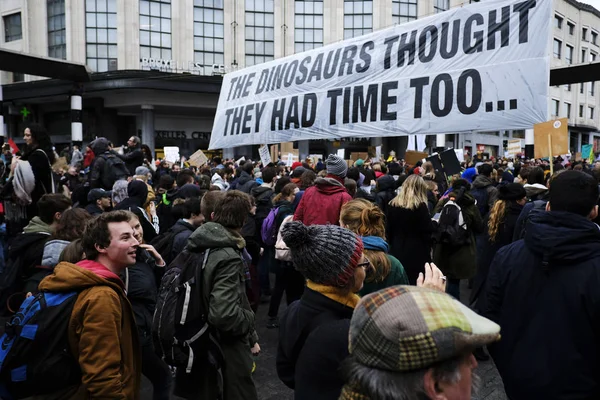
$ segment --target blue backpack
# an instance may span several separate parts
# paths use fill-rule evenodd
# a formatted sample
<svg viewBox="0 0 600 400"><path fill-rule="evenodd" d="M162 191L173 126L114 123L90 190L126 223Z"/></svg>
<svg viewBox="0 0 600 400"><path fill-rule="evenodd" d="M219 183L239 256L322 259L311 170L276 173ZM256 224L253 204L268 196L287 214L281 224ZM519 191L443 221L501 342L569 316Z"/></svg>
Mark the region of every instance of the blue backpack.
<svg viewBox="0 0 600 400"><path fill-rule="evenodd" d="M268 246L274 246L277 240L277 233L276 218L280 207L274 207L263 221L261 229L261 237L264 244Z"/></svg>
<svg viewBox="0 0 600 400"><path fill-rule="evenodd" d="M6 324L5 332L0 338L0 399L9 400L54 393L81 384L81 372L77 359L72 355L68 341L68 326L73 308L79 292L41 292L26 299L16 314Z"/></svg>

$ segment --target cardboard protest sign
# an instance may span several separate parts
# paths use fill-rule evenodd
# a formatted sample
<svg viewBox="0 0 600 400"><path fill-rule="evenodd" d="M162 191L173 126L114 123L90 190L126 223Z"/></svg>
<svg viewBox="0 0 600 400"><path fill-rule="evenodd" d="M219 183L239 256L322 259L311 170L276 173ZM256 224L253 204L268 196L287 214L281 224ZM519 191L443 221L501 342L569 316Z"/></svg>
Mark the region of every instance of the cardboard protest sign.
<svg viewBox="0 0 600 400"><path fill-rule="evenodd" d="M267 145L262 145L264 146L259 147L259 153L263 167L271 163L272 162L270 153L269 148Z"/></svg>
<svg viewBox="0 0 600 400"><path fill-rule="evenodd" d="M204 153L199 149L193 154L192 155L188 161L190 165L198 167L202 166L208 162L208 159Z"/></svg>
<svg viewBox="0 0 600 400"><path fill-rule="evenodd" d="M516 157L516 155L522 152L521 141L520 139L514 139L508 141L507 149L508 157L512 158Z"/></svg>
<svg viewBox="0 0 600 400"><path fill-rule="evenodd" d="M535 158L541 158L565 154L569 152L569 145L568 122L568 118L562 118L560 119L554 120L534 125L534 142ZM551 142L552 149L549 148L549 142Z"/></svg>
<svg viewBox="0 0 600 400"><path fill-rule="evenodd" d="M534 124L548 119L547 103L550 49L550 36L553 7L552 1L489 0L466 5L420 19L229 73L224 77L210 141L210 150L245 145L316 139L418 135L505 129L528 129Z"/></svg>
<svg viewBox="0 0 600 400"><path fill-rule="evenodd" d="M581 158L585 160L589 160L590 158L590 153L593 153L593 145L591 144L587 144L582 146Z"/></svg>
<svg viewBox="0 0 600 400"><path fill-rule="evenodd" d="M412 166L414 166L417 162L427 158L428 157L428 153L424 152L420 152L411 150L409 150L405 152L405 162Z"/></svg>

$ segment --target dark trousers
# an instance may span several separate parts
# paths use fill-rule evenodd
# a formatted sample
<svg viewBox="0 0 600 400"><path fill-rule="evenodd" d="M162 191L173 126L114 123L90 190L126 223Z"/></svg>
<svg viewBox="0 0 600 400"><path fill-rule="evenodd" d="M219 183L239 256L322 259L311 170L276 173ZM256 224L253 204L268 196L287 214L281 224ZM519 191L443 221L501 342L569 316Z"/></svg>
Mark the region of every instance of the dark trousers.
<svg viewBox="0 0 600 400"><path fill-rule="evenodd" d="M172 377L171 372L168 366L161 358L157 356L151 343L148 343L142 346L142 372L151 382L153 386L153 400L169 400L172 383Z"/></svg>
<svg viewBox="0 0 600 400"><path fill-rule="evenodd" d="M452 296L459 301L460 301L460 279L454 279L448 278L447 280L446 293Z"/></svg>
<svg viewBox="0 0 600 400"><path fill-rule="evenodd" d="M284 292L286 293L286 300L288 305L302 296L304 289L305 280L303 276L290 265L286 262L282 262L277 270L276 275L275 287L272 293L268 314L268 316L272 318L277 316L282 297Z"/></svg>
<svg viewBox="0 0 600 400"><path fill-rule="evenodd" d="M271 295L271 291L269 275L270 269L270 263L274 258L274 247L265 247L263 253L260 257L258 264L258 270L260 286L261 294L266 296Z"/></svg>

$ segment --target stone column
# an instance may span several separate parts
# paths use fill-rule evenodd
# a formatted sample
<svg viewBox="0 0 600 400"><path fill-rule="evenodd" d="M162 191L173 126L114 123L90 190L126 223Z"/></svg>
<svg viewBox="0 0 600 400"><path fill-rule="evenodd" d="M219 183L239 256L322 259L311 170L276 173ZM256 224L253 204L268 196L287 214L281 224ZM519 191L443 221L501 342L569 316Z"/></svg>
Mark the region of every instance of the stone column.
<svg viewBox="0 0 600 400"><path fill-rule="evenodd" d="M155 146L155 128L154 109L154 105L142 105L142 136L141 138L142 144L146 144L150 149L154 158Z"/></svg>
<svg viewBox="0 0 600 400"><path fill-rule="evenodd" d="M530 159L534 157L534 130L532 129L527 129L525 132L525 156Z"/></svg>
<svg viewBox="0 0 600 400"><path fill-rule="evenodd" d="M309 140L300 140L302 141L298 141L298 145L299 157L300 161L302 161L306 159L306 157L308 157L310 153L309 144Z"/></svg>
<svg viewBox="0 0 600 400"><path fill-rule="evenodd" d="M72 142L80 146L83 139L82 130L82 95L72 95L70 101L71 99L71 126Z"/></svg>

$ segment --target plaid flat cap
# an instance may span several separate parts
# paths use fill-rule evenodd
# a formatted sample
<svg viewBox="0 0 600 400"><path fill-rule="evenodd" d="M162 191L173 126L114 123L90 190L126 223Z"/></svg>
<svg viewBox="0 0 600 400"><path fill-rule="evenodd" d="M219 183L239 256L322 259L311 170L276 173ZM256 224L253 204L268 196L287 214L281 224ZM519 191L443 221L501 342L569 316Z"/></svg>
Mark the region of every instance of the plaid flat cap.
<svg viewBox="0 0 600 400"><path fill-rule="evenodd" d="M354 312L351 321L349 335L349 351L359 363L369 367L392 371L411 371L428 367L436 363L456 357L477 347L491 343L500 339L500 327L492 321L480 316L447 294L435 290L412 286L393 286L363 297Z"/></svg>

